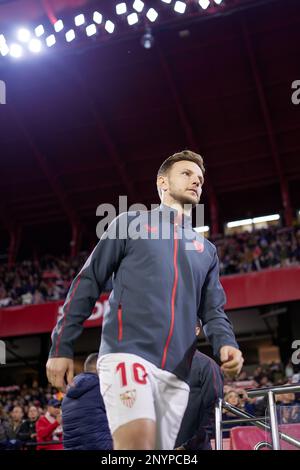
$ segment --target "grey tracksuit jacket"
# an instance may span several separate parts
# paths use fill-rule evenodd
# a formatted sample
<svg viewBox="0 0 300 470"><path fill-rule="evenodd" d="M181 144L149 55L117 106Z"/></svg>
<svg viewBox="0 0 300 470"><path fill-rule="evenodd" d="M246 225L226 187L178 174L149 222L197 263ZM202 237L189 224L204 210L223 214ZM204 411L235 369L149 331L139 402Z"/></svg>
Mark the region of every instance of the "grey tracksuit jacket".
<svg viewBox="0 0 300 470"><path fill-rule="evenodd" d="M104 315L100 351L100 355L119 352L135 354L149 361L158 367L174 374L182 380L187 381L190 367L195 349L195 329L197 314L200 319L204 333L213 347L214 355L218 358L220 346L227 345L237 346L231 324L223 310L225 295L219 280L219 265L215 246L192 229L191 217L178 215L176 210L163 204L153 211L135 212L126 212L117 217L109 226L81 270L72 283L63 308L63 313L52 333L52 345L49 357L73 357L73 343L82 332L84 320L90 316L94 307L108 278L113 274L113 289L109 298L110 310Z"/></svg>

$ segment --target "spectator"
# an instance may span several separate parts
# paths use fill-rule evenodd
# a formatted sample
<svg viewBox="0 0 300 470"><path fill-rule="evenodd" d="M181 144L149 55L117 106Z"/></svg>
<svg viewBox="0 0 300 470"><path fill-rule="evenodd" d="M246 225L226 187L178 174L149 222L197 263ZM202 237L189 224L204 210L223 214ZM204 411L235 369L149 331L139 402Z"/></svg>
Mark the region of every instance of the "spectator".
<svg viewBox="0 0 300 470"><path fill-rule="evenodd" d="M22 407L20 406L14 406L14 407L11 413L11 421L10 425L11 425L12 434L13 438L17 438L18 436L19 431L23 422L24 413Z"/></svg>
<svg viewBox="0 0 300 470"><path fill-rule="evenodd" d="M12 427L11 427L7 416L1 404L0 407L0 450L4 450L8 448L9 448L9 444L11 439L13 439L13 436Z"/></svg>
<svg viewBox="0 0 300 470"><path fill-rule="evenodd" d="M100 392L99 380L96 367L98 357L98 353L92 353L86 360L84 366L84 372L75 377L73 381L73 385L69 387L62 403L62 408L64 432L64 448L68 450L105 450L113 448L112 438L109 430L105 407Z"/></svg>
<svg viewBox="0 0 300 470"><path fill-rule="evenodd" d="M47 443L47 444L38 446L38 450L63 450L62 437L63 432L62 428L61 405L60 401L56 399L51 399L48 403L47 411L45 415L40 417L36 423L37 439L38 443ZM51 441L56 441L55 443L51 443Z"/></svg>
<svg viewBox="0 0 300 470"><path fill-rule="evenodd" d="M25 443L35 443L37 435L36 430L36 424L39 417L39 412L36 406L30 406L28 412L28 419L23 422L20 428L18 435L19 439L23 441ZM35 449L35 446L32 446L33 449Z"/></svg>

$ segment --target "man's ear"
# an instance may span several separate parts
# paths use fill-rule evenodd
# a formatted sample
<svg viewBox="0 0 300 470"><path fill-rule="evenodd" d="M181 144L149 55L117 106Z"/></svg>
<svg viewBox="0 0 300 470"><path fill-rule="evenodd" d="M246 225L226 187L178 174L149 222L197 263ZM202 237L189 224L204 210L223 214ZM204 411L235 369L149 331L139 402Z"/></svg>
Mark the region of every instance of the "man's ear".
<svg viewBox="0 0 300 470"><path fill-rule="evenodd" d="M165 176L161 175L159 177L158 175L157 181L157 185L161 190L162 191L166 191L168 188L167 182L167 178Z"/></svg>

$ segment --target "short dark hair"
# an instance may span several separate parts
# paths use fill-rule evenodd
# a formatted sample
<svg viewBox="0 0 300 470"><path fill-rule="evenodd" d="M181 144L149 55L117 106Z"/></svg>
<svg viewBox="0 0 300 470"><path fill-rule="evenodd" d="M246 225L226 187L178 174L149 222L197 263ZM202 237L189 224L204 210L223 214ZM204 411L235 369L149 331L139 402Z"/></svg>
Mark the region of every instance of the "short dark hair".
<svg viewBox="0 0 300 470"><path fill-rule="evenodd" d="M204 176L205 171L204 162L202 157L198 154L189 150L184 150L182 151L174 154L167 158L161 165L159 169L157 174L157 178L160 176L166 175L170 170L172 167L174 163L185 160L194 162L195 163L199 166L202 171L202 172ZM158 186L158 192L161 199L161 191L159 187Z"/></svg>
<svg viewBox="0 0 300 470"><path fill-rule="evenodd" d="M84 363L84 372L95 372L98 358L98 353L91 353L87 358Z"/></svg>

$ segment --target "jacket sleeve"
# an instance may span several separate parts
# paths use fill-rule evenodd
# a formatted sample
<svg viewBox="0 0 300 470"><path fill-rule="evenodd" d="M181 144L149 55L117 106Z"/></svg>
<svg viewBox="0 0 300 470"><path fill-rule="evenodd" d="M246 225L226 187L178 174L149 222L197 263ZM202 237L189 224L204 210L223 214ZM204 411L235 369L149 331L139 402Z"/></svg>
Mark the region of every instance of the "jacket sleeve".
<svg viewBox="0 0 300 470"><path fill-rule="evenodd" d="M200 307L198 312L198 316L201 322L204 333L213 348L214 355L219 359L219 352L221 347L225 345L233 346L239 348L238 344L237 344L231 323L224 311L224 306L226 302L226 298L225 293L219 279L219 262L215 247L213 245L213 259L202 289Z"/></svg>
<svg viewBox="0 0 300 470"><path fill-rule="evenodd" d="M51 441L52 439L52 434L53 432L59 425L58 421L53 422L55 423L50 423L48 420L43 417L38 420L36 425L37 437L37 441L40 442L47 441Z"/></svg>
<svg viewBox="0 0 300 470"><path fill-rule="evenodd" d="M17 434L17 438L23 441L29 441L31 435L27 420L26 422L25 420L21 425L19 430Z"/></svg>
<svg viewBox="0 0 300 470"><path fill-rule="evenodd" d="M112 221L107 230L103 235L81 270L72 283L63 307L63 314L59 319L52 333L52 348L51 346L49 357L73 357L73 345L75 341L80 335L83 329L83 323L92 313L92 311L103 289L106 282L113 272L117 271L125 252L126 237L127 231L127 220L126 213L124 213Z"/></svg>

